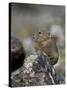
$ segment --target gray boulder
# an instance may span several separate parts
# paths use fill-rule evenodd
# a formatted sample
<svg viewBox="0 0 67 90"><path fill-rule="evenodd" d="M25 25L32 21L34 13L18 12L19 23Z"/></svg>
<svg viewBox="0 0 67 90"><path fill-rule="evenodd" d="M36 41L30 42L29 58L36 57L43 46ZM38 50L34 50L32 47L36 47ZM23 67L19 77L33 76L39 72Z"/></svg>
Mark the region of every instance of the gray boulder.
<svg viewBox="0 0 67 90"><path fill-rule="evenodd" d="M50 64L49 59L47 55L41 52L42 53L40 53L36 55L36 53L34 56L34 54L27 57L24 61L24 65L20 68L17 70L13 72L12 71L11 78L11 83L13 87L17 86L15 87L20 86L31 86L46 85L52 85L59 84L59 82L56 78L56 74L54 69L52 65Z"/></svg>

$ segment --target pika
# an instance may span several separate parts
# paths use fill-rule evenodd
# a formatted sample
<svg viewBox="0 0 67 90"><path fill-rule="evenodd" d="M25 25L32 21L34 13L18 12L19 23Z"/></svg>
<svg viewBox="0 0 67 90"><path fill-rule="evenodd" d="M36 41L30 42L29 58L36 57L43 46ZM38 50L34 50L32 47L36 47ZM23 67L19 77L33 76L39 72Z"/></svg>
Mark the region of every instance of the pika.
<svg viewBox="0 0 67 90"><path fill-rule="evenodd" d="M49 56L51 64L54 65L58 62L59 55L57 43L55 42L57 42L56 39L58 39L54 36L50 36L52 35L45 34L42 32L38 32L38 34L37 32L35 36L34 34L34 42L33 46L35 50L36 53L38 50L45 52L48 56Z"/></svg>

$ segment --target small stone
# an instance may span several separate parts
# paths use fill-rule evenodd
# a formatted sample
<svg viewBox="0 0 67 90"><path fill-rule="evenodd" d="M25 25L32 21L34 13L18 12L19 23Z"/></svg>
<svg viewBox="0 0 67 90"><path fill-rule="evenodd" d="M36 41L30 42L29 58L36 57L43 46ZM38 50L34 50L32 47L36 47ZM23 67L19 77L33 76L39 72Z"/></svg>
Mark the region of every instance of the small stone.
<svg viewBox="0 0 67 90"><path fill-rule="evenodd" d="M33 71L30 75L30 77L34 77L34 73L35 74Z"/></svg>
<svg viewBox="0 0 67 90"><path fill-rule="evenodd" d="M18 75L19 74L19 70L17 70L12 73L14 75Z"/></svg>
<svg viewBox="0 0 67 90"><path fill-rule="evenodd" d="M14 81L18 83L22 80L19 79L17 80Z"/></svg>

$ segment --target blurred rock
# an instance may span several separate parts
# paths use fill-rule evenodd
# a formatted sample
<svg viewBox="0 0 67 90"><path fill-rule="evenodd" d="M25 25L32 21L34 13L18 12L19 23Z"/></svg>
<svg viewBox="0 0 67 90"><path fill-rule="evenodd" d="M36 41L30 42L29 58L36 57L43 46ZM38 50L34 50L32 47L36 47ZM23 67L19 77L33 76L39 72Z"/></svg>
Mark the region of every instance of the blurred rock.
<svg viewBox="0 0 67 90"><path fill-rule="evenodd" d="M50 31L51 35L52 35L56 36L59 43L59 44L63 45L64 43L64 37L63 28L59 25L52 25L50 29Z"/></svg>
<svg viewBox="0 0 67 90"><path fill-rule="evenodd" d="M23 47L23 45L20 41L20 40L15 37L12 36L11 39L11 52L10 50L11 54L10 66L11 72L15 70L16 70L21 67L24 62L25 56L26 55L25 51Z"/></svg>

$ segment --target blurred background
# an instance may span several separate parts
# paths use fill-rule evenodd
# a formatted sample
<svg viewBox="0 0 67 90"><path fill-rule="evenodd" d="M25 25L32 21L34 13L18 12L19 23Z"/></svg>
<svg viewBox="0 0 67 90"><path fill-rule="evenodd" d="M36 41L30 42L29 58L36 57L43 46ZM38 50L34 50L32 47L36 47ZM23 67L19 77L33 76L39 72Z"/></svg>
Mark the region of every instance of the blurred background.
<svg viewBox="0 0 67 90"><path fill-rule="evenodd" d="M26 50L27 54L27 56L30 55L31 51L32 53L32 46L31 42L32 42L30 38L31 38L32 34L38 31L50 32L52 36L53 35L56 35L58 39L57 44L58 44L59 54L59 59L57 64L55 65L56 71L58 74L60 79L61 77L63 81L65 78L65 6L61 6L49 5L44 5L24 4L13 3L12 5L11 3L11 35L16 37L20 39L21 42L23 42L25 50Z"/></svg>

